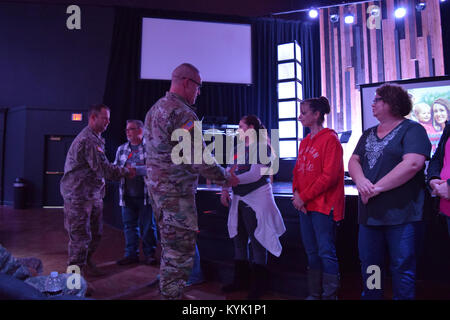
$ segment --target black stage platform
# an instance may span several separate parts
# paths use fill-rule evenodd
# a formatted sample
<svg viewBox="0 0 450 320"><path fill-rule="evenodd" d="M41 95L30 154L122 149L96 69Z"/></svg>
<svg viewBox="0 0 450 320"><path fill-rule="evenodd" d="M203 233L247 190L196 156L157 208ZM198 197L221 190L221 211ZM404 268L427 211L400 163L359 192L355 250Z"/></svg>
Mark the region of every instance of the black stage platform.
<svg viewBox="0 0 450 320"><path fill-rule="evenodd" d="M300 235L300 227L298 213L291 204L292 192L292 182L274 182L273 187L274 197L283 218L286 228L286 233L279 238L283 248L282 255L278 258L268 253L268 266L270 273L269 281L271 290L301 298L307 297L307 291L305 274L307 262ZM198 244L202 261L202 266L208 277L223 282L231 281L233 256L233 243L229 237L227 228L228 208L221 205L220 200L221 187L216 185L199 184L197 195L197 206L199 217L199 231ZM342 272L359 272L357 248L357 227L356 223L357 201L357 191L355 186L345 185L347 213L348 217L340 223L337 232L337 249Z"/></svg>
<svg viewBox="0 0 450 320"><path fill-rule="evenodd" d="M199 184L196 198L199 220L199 228L198 245L200 252L203 270L207 278L211 280L218 280L224 283L231 281L233 260L233 243L229 237L227 228L228 208L221 205L220 200L221 187L214 185ZM292 196L291 182L274 182L273 187L276 202L281 212L287 230L280 239L283 249L281 256L277 258L269 254L268 261L270 288L274 291L301 299L307 295L306 280L305 274L307 263L300 235L299 217L290 200ZM432 280L450 284L450 240L448 236L445 218L437 214L437 199L427 198L424 213L424 222L418 238L417 254L418 258L418 280ZM360 275L357 243L358 239L357 208L358 200L356 187L352 185L345 185L345 219L338 224L336 235L337 254L340 266L340 271L344 278L349 275ZM115 227L122 229L121 212L118 203L118 183L108 181L105 201L104 218L105 222Z"/></svg>

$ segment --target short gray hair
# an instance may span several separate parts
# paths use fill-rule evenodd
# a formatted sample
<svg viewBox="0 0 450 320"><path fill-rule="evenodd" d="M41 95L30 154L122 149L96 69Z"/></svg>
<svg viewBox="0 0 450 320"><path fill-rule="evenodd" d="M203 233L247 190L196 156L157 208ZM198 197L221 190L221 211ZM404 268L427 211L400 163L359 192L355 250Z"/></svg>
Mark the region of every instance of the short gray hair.
<svg viewBox="0 0 450 320"><path fill-rule="evenodd" d="M178 81L184 78L193 78L200 73L198 69L196 67L189 63L183 63L174 69L172 73L172 81Z"/></svg>
<svg viewBox="0 0 450 320"><path fill-rule="evenodd" d="M135 125L139 128L143 128L144 126L143 122L140 120L131 119L126 121L127 125L130 123L136 124Z"/></svg>

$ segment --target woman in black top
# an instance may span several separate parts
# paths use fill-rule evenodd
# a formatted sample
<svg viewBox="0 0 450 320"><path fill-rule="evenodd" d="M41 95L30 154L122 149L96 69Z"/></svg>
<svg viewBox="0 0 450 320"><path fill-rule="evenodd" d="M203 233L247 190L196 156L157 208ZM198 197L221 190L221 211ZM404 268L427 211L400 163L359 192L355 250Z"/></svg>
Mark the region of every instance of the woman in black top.
<svg viewBox="0 0 450 320"><path fill-rule="evenodd" d="M233 188L233 197L231 197L227 188L222 188L221 203L229 208L228 228L230 236L233 240L235 255L235 269L233 282L223 288L224 293L250 288L248 298L257 299L264 293L267 276L267 250L278 257L281 253L281 245L278 238L285 230L284 224L274 199L268 170L271 162L272 154L267 132L258 117L251 115L243 117L239 124L239 138L242 142L234 149L233 158L228 163L237 165L235 173L240 183ZM248 246L249 238L251 243L253 261L249 265Z"/></svg>
<svg viewBox="0 0 450 320"><path fill-rule="evenodd" d="M378 88L372 106L374 116L379 120L379 124L365 131L359 141L349 162L349 173L355 183L360 195L358 207L359 237L358 243L363 279L363 288L362 299L382 299L384 285L381 284L381 276L386 274L384 264L385 248L387 247L391 262L394 299L415 299L415 279L416 269L415 244L417 224L422 220L425 193L424 174L425 160L429 157L431 145L424 128L419 123L403 118L411 112L412 105L409 95L405 90L398 86L386 84Z"/></svg>
<svg viewBox="0 0 450 320"><path fill-rule="evenodd" d="M450 170L447 169L450 167L450 145L447 145L450 134L450 123L447 121L436 151L429 163L427 170L427 182L432 190L433 194L440 197L440 213L446 216L449 236L450 234L450 175L449 177Z"/></svg>

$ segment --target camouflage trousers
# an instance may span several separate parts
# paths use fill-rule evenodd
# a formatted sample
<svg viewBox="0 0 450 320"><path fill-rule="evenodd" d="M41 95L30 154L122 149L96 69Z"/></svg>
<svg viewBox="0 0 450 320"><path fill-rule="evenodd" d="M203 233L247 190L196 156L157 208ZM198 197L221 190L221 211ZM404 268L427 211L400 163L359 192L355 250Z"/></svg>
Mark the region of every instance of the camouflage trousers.
<svg viewBox="0 0 450 320"><path fill-rule="evenodd" d="M169 299L181 299L187 281L192 271L194 260L196 237L196 232L191 230L183 229L168 225L160 225L161 246L160 281L160 291L164 298Z"/></svg>
<svg viewBox="0 0 450 320"><path fill-rule="evenodd" d="M103 200L64 200L64 225L69 235L68 254L68 265L78 265L80 268L84 266L89 258L90 258L97 248L100 242L103 228L102 218L103 208Z"/></svg>
<svg viewBox="0 0 450 320"><path fill-rule="evenodd" d="M197 232L197 214L195 204L195 196L179 197L150 193L150 201L159 227L160 235L161 252L160 273L160 290L163 297L167 299L181 299L185 286L193 267ZM195 222L195 227L192 223Z"/></svg>

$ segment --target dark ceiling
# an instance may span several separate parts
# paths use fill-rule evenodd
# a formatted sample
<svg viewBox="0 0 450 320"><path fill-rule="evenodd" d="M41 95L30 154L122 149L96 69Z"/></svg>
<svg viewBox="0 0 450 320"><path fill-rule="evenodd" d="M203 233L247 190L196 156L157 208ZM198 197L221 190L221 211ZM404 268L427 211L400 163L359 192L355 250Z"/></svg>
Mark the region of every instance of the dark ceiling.
<svg viewBox="0 0 450 320"><path fill-rule="evenodd" d="M306 9L312 6L322 6L334 4L339 4L355 2L356 0L351 1L323 0L152 0L116 0L112 1L100 0L82 0L78 1L74 0L39 0L1 1L2 2L36 3L45 4L68 4L103 6L121 6L162 10L203 13L239 16L256 17L269 16L274 13L283 12L302 9ZM284 19L288 15L277 16Z"/></svg>

